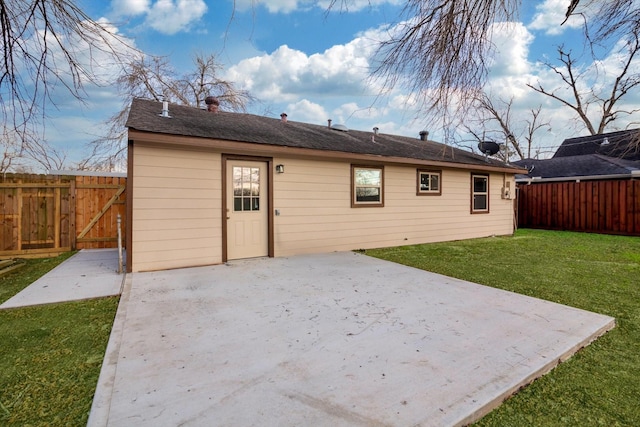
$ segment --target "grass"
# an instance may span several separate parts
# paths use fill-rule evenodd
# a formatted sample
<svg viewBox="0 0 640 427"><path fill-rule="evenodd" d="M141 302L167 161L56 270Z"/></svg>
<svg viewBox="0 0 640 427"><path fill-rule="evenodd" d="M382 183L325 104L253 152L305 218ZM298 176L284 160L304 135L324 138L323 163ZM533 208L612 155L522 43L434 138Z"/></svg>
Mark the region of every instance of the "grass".
<svg viewBox="0 0 640 427"><path fill-rule="evenodd" d="M86 425L108 339L117 307L118 298L104 298L84 301L12 309L0 310L0 408L0 426L75 426ZM70 256L70 253L55 258L28 260L25 266L0 278L0 301L5 301Z"/></svg>
<svg viewBox="0 0 640 427"><path fill-rule="evenodd" d="M522 229L512 237L501 237L373 250L365 251L368 255L490 286L520 293L615 317L617 327L509 399L505 403L478 422L477 426L640 426L640 290L640 238L631 237Z"/></svg>

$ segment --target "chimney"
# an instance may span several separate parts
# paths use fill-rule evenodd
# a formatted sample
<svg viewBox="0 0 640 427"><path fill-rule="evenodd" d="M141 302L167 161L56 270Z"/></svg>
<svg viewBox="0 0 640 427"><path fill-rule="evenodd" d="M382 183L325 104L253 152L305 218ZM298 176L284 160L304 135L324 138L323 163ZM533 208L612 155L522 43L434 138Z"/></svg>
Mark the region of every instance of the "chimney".
<svg viewBox="0 0 640 427"><path fill-rule="evenodd" d="M219 105L219 101L216 97L210 96L209 96L205 98L205 102L207 106L207 111L214 113L218 112Z"/></svg>
<svg viewBox="0 0 640 427"><path fill-rule="evenodd" d="M281 121L284 123L288 122L287 121L287 114L283 112L280 116L281 117Z"/></svg>
<svg viewBox="0 0 640 427"><path fill-rule="evenodd" d="M328 128L331 128L331 125L332 119L328 119Z"/></svg>
<svg viewBox="0 0 640 427"><path fill-rule="evenodd" d="M428 139L429 132L424 130L419 132L420 140L425 141L429 140Z"/></svg>

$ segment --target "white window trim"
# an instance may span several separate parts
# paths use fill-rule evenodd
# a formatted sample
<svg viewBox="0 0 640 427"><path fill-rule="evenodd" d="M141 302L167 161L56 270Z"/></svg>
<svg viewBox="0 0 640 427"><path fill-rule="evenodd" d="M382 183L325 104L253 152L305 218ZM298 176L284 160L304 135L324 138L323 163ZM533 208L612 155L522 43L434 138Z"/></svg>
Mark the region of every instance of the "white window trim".
<svg viewBox="0 0 640 427"><path fill-rule="evenodd" d="M489 202L490 198L489 175L487 174L473 173L471 175L471 214L485 214L490 212L490 206ZM475 205L474 200L476 195L486 195L486 209L475 209ZM486 181L486 192L475 192L475 178L484 178Z"/></svg>
<svg viewBox="0 0 640 427"><path fill-rule="evenodd" d="M442 193L442 171L437 170L421 169L417 169L417 175L416 180L417 178L416 189L416 194L420 196L440 196ZM421 178L422 174L427 174L431 177L433 175L438 175L438 190L430 190L426 191L421 189Z"/></svg>

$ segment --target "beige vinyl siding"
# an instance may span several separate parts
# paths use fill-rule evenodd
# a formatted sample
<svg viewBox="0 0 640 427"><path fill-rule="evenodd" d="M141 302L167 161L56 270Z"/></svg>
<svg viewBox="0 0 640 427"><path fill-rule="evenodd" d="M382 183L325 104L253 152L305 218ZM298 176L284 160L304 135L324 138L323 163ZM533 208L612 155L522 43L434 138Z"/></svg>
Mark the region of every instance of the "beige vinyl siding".
<svg viewBox="0 0 640 427"><path fill-rule="evenodd" d="M504 175L500 173L490 173L490 214L470 214L471 192L471 172L448 169L442 169L442 195L427 197L416 196L417 167L385 165L384 170L384 207L352 208L350 204L351 190L351 164L341 162L323 162L277 158L273 162L285 164L285 173L274 175L274 206L281 214L274 219L275 256L284 256L303 253L373 248L511 234L513 230L513 201L500 198Z"/></svg>
<svg viewBox="0 0 640 427"><path fill-rule="evenodd" d="M137 143L134 147L133 166L133 182L132 247L132 271L146 271L222 263L221 202L221 157L218 153L150 147Z"/></svg>

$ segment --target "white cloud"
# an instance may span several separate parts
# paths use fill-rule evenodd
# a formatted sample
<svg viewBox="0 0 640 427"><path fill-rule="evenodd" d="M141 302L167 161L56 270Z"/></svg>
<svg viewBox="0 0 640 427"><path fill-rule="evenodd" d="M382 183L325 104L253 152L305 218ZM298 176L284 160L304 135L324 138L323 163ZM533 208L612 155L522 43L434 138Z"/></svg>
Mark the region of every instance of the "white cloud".
<svg viewBox="0 0 640 427"><path fill-rule="evenodd" d="M491 31L491 38L495 48L490 67L492 75L522 75L528 73L530 68L528 57L530 45L534 41L534 37L521 22L502 22L493 25Z"/></svg>
<svg viewBox="0 0 640 427"><path fill-rule="evenodd" d="M286 108L286 111L290 120L309 123L321 124L325 120L330 117L322 106L306 99L303 99L297 102L288 104Z"/></svg>
<svg viewBox="0 0 640 427"><path fill-rule="evenodd" d="M112 8L116 16L136 16L148 12L150 5L150 0L112 0Z"/></svg>
<svg viewBox="0 0 640 427"><path fill-rule="evenodd" d="M537 11L528 27L533 30L541 30L545 32L549 35L559 35L569 28L579 28L583 22L579 16L572 16L562 25L566 14L569 1L565 0L545 0L543 3L536 6ZM577 9L575 12L581 11Z"/></svg>
<svg viewBox="0 0 640 427"><path fill-rule="evenodd" d="M148 12L146 21L151 27L160 32L171 35L181 31L185 31L189 29L190 25L197 21L206 13L207 9L206 3L202 0L158 0L153 4Z"/></svg>
<svg viewBox="0 0 640 427"><path fill-rule="evenodd" d="M320 53L309 55L301 51L292 49L285 45L281 46L272 53L243 60L228 69L225 77L246 89L264 101L293 101L307 95L362 96L368 91L367 82L369 70L369 58L375 46L368 38L359 37L344 45L336 45Z"/></svg>
<svg viewBox="0 0 640 427"><path fill-rule="evenodd" d="M170 35L175 34L181 31L189 31L192 25L197 22L204 16L207 11L207 6L204 0L157 0L153 2L150 0L114 0L112 6L113 12L116 17L122 17L145 16L145 23L158 32Z"/></svg>
<svg viewBox="0 0 640 427"><path fill-rule="evenodd" d="M240 11L245 11L250 10L255 7L264 7L271 13L288 13L308 9L315 7L325 10L331 10L339 12L358 12L370 8L374 8L385 4L398 5L405 3L401 0L349 0L342 2L336 2L328 0L323 0L319 1L315 0L234 0L235 7Z"/></svg>

